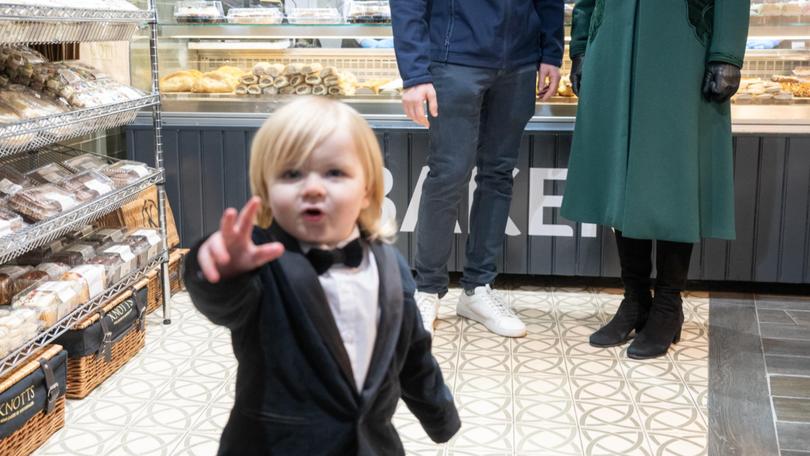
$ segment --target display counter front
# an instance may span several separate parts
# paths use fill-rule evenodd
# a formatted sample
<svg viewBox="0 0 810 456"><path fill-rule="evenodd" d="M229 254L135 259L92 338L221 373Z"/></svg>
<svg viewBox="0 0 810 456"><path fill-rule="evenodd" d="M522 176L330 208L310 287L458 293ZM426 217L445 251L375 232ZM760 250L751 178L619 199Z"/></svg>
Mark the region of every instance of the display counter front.
<svg viewBox="0 0 810 456"><path fill-rule="evenodd" d="M240 207L249 196L247 171L251 138L268 114L296 94L328 93L355 107L373 126L384 152L386 171L386 214L395 218L401 228L396 243L409 260L413 260L415 228L428 147L427 131L404 117L399 99L401 86L390 41L390 26L347 24L168 24L161 25L162 132L168 190L185 246L217 228L224 207ZM742 87L732 106L735 162L737 241L706 240L697 248L690 271L692 280L810 284L810 89L810 25L800 18L773 16L769 6L765 20L761 8L752 10L752 25ZM519 165L515 171L514 197L499 269L505 273L573 276L618 277L619 267L610 229L572 223L559 216L577 104L566 76L557 95L548 103L538 103L521 145ZM151 123L144 116L127 132L131 157L147 162L152 152ZM461 210L450 270L462 269L468 210ZM134 49L133 81L141 80L143 50ZM568 74L570 62L564 63L563 74Z"/></svg>

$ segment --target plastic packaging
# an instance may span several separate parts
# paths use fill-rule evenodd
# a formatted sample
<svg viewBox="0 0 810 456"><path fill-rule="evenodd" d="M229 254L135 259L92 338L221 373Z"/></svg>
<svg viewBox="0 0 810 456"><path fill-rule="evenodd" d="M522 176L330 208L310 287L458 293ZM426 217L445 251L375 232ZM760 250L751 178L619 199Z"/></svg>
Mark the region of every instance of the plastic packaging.
<svg viewBox="0 0 810 456"><path fill-rule="evenodd" d="M230 8L228 12L227 19L228 23L241 24L278 24L282 23L284 16L279 9L273 8Z"/></svg>
<svg viewBox="0 0 810 456"><path fill-rule="evenodd" d="M103 169L102 173L111 178L117 189L131 184L151 174L153 170L144 164L139 162L123 160Z"/></svg>
<svg viewBox="0 0 810 456"><path fill-rule="evenodd" d="M338 24L343 22L340 14L336 8L296 8L292 7L287 9L287 19L290 24Z"/></svg>
<svg viewBox="0 0 810 456"><path fill-rule="evenodd" d="M57 163L51 163L28 172L26 176L31 179L42 184L50 183L54 184L58 183L67 178L74 176L71 172Z"/></svg>
<svg viewBox="0 0 810 456"><path fill-rule="evenodd" d="M112 180L108 177L95 170L86 171L63 180L58 186L75 195L80 202L84 203L98 198L113 191L115 186Z"/></svg>
<svg viewBox="0 0 810 456"><path fill-rule="evenodd" d="M179 23L219 23L225 20L221 1L180 1L175 4L174 11L174 18Z"/></svg>
<svg viewBox="0 0 810 456"><path fill-rule="evenodd" d="M388 1L353 1L349 7L348 22L353 23L391 23L391 13Z"/></svg>
<svg viewBox="0 0 810 456"><path fill-rule="evenodd" d="M92 170L100 170L108 166L110 164L103 158L94 154L87 153L67 160L62 163L65 167L77 173Z"/></svg>
<svg viewBox="0 0 810 456"><path fill-rule="evenodd" d="M11 209L29 219L35 221L41 221L72 209L79 205L79 201L71 194L52 184L46 184L44 185L22 190L17 193L8 200Z"/></svg>

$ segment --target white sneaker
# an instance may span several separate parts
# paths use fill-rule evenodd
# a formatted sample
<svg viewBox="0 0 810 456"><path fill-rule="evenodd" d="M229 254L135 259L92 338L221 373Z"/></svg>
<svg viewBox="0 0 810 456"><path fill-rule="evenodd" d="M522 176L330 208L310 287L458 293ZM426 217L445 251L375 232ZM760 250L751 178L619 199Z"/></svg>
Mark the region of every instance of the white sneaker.
<svg viewBox="0 0 810 456"><path fill-rule="evenodd" d="M527 333L526 327L507 304L504 298L498 293L491 289L489 285L475 287L473 295L469 296L464 291L460 296L457 307L457 315L479 322L492 332L505 337L524 337Z"/></svg>
<svg viewBox="0 0 810 456"><path fill-rule="evenodd" d="M415 298L416 304L421 316L425 329L429 332L432 338L434 330L440 302L438 295L434 293L428 293L417 291L415 294Z"/></svg>

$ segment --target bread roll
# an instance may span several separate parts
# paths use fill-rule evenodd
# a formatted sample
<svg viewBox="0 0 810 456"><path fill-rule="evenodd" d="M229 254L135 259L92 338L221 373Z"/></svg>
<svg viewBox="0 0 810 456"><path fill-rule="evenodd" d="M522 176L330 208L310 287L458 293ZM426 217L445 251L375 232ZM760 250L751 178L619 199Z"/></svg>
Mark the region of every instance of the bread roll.
<svg viewBox="0 0 810 456"><path fill-rule="evenodd" d="M327 95L328 93L327 88L326 86L322 84L317 84L319 85L314 85L312 88L312 94L315 95Z"/></svg>
<svg viewBox="0 0 810 456"><path fill-rule="evenodd" d="M261 94L261 88L256 84L254 84L247 87L247 93L251 95L257 95Z"/></svg>
<svg viewBox="0 0 810 456"><path fill-rule="evenodd" d="M305 74L316 73L320 73L323 69L323 68L322 64L315 62L316 63L304 64L301 71L301 72Z"/></svg>
<svg viewBox="0 0 810 456"><path fill-rule="evenodd" d="M295 94L296 90L296 88L288 85L289 86L283 87L279 90L279 94L284 95L291 95Z"/></svg>
<svg viewBox="0 0 810 456"><path fill-rule="evenodd" d="M291 75L297 75L302 73L303 67L304 65L300 63L292 63L288 65L287 65L284 71L284 75L290 76Z"/></svg>
<svg viewBox="0 0 810 456"><path fill-rule="evenodd" d="M273 86L270 86L262 88L262 93L266 95L277 95L278 93L278 89Z"/></svg>
<svg viewBox="0 0 810 456"><path fill-rule="evenodd" d="M255 64L252 69L253 74L259 77L266 75L267 75L271 64L267 62L261 62L256 64Z"/></svg>
<svg viewBox="0 0 810 456"><path fill-rule="evenodd" d="M322 79L319 75L319 73L309 73L305 78L305 82L308 84L313 85L317 85L322 84Z"/></svg>
<svg viewBox="0 0 810 456"><path fill-rule="evenodd" d="M235 93L238 95L246 95L247 93L247 86L244 84L239 84L235 89Z"/></svg>
<svg viewBox="0 0 810 456"><path fill-rule="evenodd" d="M160 90L166 92L189 92L191 91L195 81L202 77L202 73L196 70L184 70L174 72L160 79L159 84Z"/></svg>
<svg viewBox="0 0 810 456"><path fill-rule="evenodd" d="M259 80L259 78L255 75L251 73L243 74L240 78L240 82L243 84L248 85L257 84Z"/></svg>
<svg viewBox="0 0 810 456"><path fill-rule="evenodd" d="M329 76L335 75L338 73L338 69L336 67L332 66L328 66L324 68L323 68L320 73L321 78L325 78Z"/></svg>
<svg viewBox="0 0 810 456"><path fill-rule="evenodd" d="M289 81L291 86L297 86L303 84L305 80L304 76L300 74L296 74L291 76L290 75Z"/></svg>
<svg viewBox="0 0 810 456"><path fill-rule="evenodd" d="M244 74L245 72L237 67L224 65L226 66L221 66L214 71L221 73L225 73L237 78Z"/></svg>
<svg viewBox="0 0 810 456"><path fill-rule="evenodd" d="M323 77L323 84L324 84L329 87L336 86L340 83L340 78L336 75L328 75L330 76Z"/></svg>
<svg viewBox="0 0 810 456"><path fill-rule="evenodd" d="M341 90L339 86L331 86L327 88L327 91L328 95L332 95L332 96L341 94Z"/></svg>
<svg viewBox="0 0 810 456"><path fill-rule="evenodd" d="M258 86L263 89L264 88L273 86L274 80L275 79L269 76L263 76L259 79Z"/></svg>
<svg viewBox="0 0 810 456"><path fill-rule="evenodd" d="M280 76L276 78L275 79L273 85L275 88L280 89L286 87L290 85L289 82L288 78L285 76Z"/></svg>
<svg viewBox="0 0 810 456"><path fill-rule="evenodd" d="M296 86L296 94L299 95L305 95L312 94L312 87L306 84L303 84Z"/></svg>
<svg viewBox="0 0 810 456"><path fill-rule="evenodd" d="M238 84L238 77L226 72L215 71L202 74L204 76L195 82L192 88L192 92L197 93L232 93Z"/></svg>
<svg viewBox="0 0 810 456"><path fill-rule="evenodd" d="M267 70L266 75L271 77L276 78L284 74L286 68L285 65L281 64L271 64Z"/></svg>

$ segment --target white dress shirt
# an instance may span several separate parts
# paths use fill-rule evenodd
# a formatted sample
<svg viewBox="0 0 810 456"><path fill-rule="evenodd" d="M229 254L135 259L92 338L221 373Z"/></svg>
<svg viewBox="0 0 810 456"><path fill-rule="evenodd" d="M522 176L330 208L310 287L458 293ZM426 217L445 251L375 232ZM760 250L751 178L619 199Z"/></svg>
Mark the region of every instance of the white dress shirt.
<svg viewBox="0 0 810 456"><path fill-rule="evenodd" d="M319 281L324 291L350 361L358 392L362 392L363 387L368 371L375 343L379 318L379 275L373 253L367 245L363 245L364 254L361 264L355 268L348 267L342 264L333 265L329 270L319 276ZM355 228L354 232L346 239L337 245L339 249L360 236L359 230ZM302 251L306 254L310 249L316 246L301 242Z"/></svg>

